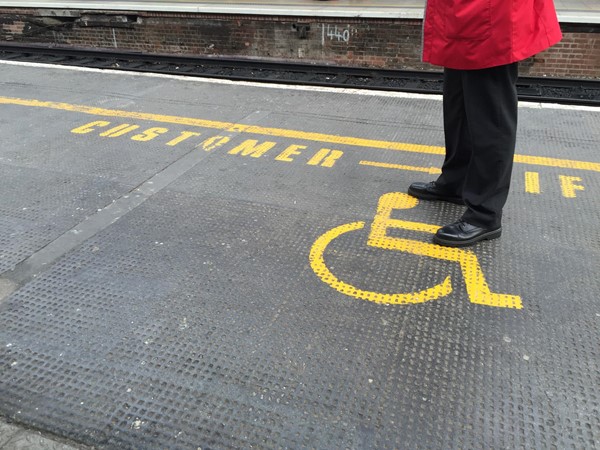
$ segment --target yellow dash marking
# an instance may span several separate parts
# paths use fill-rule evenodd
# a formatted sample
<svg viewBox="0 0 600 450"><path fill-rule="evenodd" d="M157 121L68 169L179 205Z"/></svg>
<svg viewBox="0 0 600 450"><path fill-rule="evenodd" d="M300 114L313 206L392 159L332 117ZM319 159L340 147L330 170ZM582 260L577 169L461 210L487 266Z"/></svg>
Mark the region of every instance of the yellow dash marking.
<svg viewBox="0 0 600 450"><path fill-rule="evenodd" d="M514 158L514 162L519 163L552 167L573 169L591 171L600 172L600 163L561 159L535 156L521 155L517 154Z"/></svg>
<svg viewBox="0 0 600 450"><path fill-rule="evenodd" d="M395 164L370 161L363 160L358 163L361 165L376 167L402 170L423 172L431 174L441 174L441 169L434 167L424 167L414 166Z"/></svg>
<svg viewBox="0 0 600 450"><path fill-rule="evenodd" d="M285 129L265 127L168 115L108 109L65 103L4 97L0 97L0 104L5 104L53 109L99 116L142 120L191 126L262 135L329 143L352 146L428 154L445 155L444 147L367 139ZM600 163L521 155L515 155L515 162L527 164L566 168L600 172Z"/></svg>
<svg viewBox="0 0 600 450"><path fill-rule="evenodd" d="M539 173L535 172L525 172L525 189L527 193L535 194L539 194L541 193L539 177Z"/></svg>

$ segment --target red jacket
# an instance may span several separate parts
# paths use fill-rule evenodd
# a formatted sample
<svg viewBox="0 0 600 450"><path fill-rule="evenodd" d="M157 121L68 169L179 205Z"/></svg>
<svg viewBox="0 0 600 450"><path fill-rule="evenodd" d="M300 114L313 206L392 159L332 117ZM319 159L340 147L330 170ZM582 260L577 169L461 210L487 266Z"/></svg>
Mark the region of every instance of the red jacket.
<svg viewBox="0 0 600 450"><path fill-rule="evenodd" d="M453 69L481 69L520 61L544 50L558 42L562 37L554 6L553 0L427 0L423 32L423 61Z"/></svg>

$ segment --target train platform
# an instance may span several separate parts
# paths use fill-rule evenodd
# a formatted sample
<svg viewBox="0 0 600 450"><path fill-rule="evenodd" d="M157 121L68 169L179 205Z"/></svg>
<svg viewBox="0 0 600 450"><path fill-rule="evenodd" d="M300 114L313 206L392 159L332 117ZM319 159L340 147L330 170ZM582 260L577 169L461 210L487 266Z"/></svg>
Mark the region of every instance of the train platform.
<svg viewBox="0 0 600 450"><path fill-rule="evenodd" d="M100 10L116 10L222 14L239 14L285 16L369 18L422 19L426 0L335 0L329 1L307 0L244 0L232 2L220 0L203 0L199 2L191 0L110 0L106 1L56 0L15 1L1 0L0 7L41 8ZM595 0L555 0L559 21L567 23L600 23L600 4Z"/></svg>
<svg viewBox="0 0 600 450"><path fill-rule="evenodd" d="M599 448L600 276L600 109L521 102L517 151L511 194L504 214L503 237L465 249L450 249L430 243L433 231L461 215L460 205L415 200L405 194L411 181L435 179L443 158L442 103L439 96L234 82L0 61L0 193L0 421L53 435L70 448L123 449L275 448L360 449Z"/></svg>

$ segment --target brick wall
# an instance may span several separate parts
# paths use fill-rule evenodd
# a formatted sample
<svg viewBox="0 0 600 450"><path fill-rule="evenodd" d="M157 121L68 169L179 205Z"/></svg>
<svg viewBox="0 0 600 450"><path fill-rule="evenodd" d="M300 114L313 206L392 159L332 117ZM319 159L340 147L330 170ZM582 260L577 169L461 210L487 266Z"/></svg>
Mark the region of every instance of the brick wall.
<svg viewBox="0 0 600 450"><path fill-rule="evenodd" d="M346 19L188 14L118 12L56 11L0 8L0 40L77 47L117 48L123 50L173 54L254 58L268 60L325 63L352 66L398 69L440 70L420 61L421 47L421 20L371 19ZM600 27L587 25L563 25L564 39L560 44L522 63L520 72L524 75L563 77L600 78Z"/></svg>

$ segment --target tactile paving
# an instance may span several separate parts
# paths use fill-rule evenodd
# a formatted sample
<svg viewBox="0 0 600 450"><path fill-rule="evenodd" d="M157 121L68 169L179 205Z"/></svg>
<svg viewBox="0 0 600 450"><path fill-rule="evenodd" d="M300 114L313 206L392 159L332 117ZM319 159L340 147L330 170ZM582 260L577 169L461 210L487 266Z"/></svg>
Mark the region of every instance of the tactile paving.
<svg viewBox="0 0 600 450"><path fill-rule="evenodd" d="M74 174L69 174L15 166L10 164L2 164L0 159L0 232L0 272L11 270L20 262L52 241L88 216L109 204L115 197L127 192L127 188L119 183L99 178Z"/></svg>
<svg viewBox="0 0 600 450"><path fill-rule="evenodd" d="M474 274L455 260L420 256L395 249L393 238L430 243L428 231L389 227L385 245L367 245L380 198L387 193L403 193L410 182L434 176L359 165L367 157L387 164L437 165L440 156L338 146L345 155L333 168L283 162L271 157L256 158L226 152L252 135L235 135L227 147L215 149L180 178L67 254L0 303L0 415L100 449L296 448L319 449L446 449L509 448L589 449L600 446L599 402L600 310L598 306L600 245L598 237L600 173L548 167L517 165L501 239L482 243L472 249L490 291L520 297L522 308L477 304L466 283ZM419 99L368 98L359 114L338 106L318 120L327 103L336 103L336 94L311 94L311 105L302 104L303 130L338 126L341 133L396 139L389 113L394 107L403 110L404 140L419 142L439 140L439 102ZM597 115L579 111L520 110L522 128L536 130L541 115L559 128L584 123L579 133L547 130L521 134L520 151L527 154L593 161L592 143L598 136ZM365 292L412 293L451 280L452 291L420 304L389 305L343 293L323 281L311 263L311 250L320 237L342 225L360 222L364 225L333 238L321 250L325 266L335 277ZM459 205L421 202L414 207L395 210L390 218L433 227L453 220L462 214ZM10 203L0 214L0 222L25 231L33 219ZM580 177L585 188L575 199L562 196L560 175ZM263 125L293 127L293 112L277 111L262 117ZM0 165L13 180L0 186L19 185L30 198L46 198L11 171L20 169ZM247 87L251 98L275 103L283 92ZM526 193L524 171L540 173L542 193ZM361 119L380 114L386 117L376 131ZM144 149L128 142L122 149L127 160ZM36 251L23 240L16 243L14 253ZM117 144L99 140L95 149L101 153ZM212 86L210 95L227 95L228 87ZM279 137L284 146L305 141ZM414 115L421 109L424 123L420 128ZM60 184L63 174L47 185ZM169 94L184 97L184 89ZM39 220L48 221L46 209Z"/></svg>

